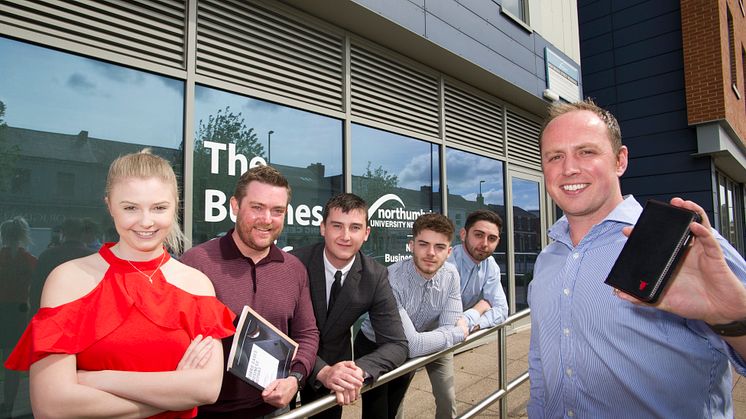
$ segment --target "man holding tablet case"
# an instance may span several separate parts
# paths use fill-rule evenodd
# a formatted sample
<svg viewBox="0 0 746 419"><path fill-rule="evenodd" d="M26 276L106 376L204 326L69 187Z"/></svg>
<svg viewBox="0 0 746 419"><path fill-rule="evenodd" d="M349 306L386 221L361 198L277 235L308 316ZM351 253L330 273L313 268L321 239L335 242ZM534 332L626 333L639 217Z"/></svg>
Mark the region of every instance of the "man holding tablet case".
<svg viewBox="0 0 746 419"><path fill-rule="evenodd" d="M698 213L702 223L689 223L693 240L654 306L604 284L642 209L634 197L622 197L619 178L627 169L628 157L616 119L591 101L553 105L540 137L542 167L547 191L565 215L551 227L549 235L554 241L538 255L528 297L532 320L529 366L531 390L528 412L530 418L603 417L649 417L672 418L733 417L731 363L739 374L746 374L746 326L746 263L736 250L711 228L704 210L692 202L674 198L670 204ZM642 251L628 263L647 264L653 254ZM631 277L633 289L656 279Z"/></svg>

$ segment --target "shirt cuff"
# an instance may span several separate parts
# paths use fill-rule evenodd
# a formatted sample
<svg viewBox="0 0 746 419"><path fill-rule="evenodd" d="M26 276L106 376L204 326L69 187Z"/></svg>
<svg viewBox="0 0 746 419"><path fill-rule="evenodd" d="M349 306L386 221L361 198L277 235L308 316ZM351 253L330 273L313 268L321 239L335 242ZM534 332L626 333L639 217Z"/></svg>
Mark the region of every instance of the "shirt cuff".
<svg viewBox="0 0 746 419"><path fill-rule="evenodd" d="M475 309L472 308L467 310L463 314L467 322L467 326L470 331L474 326L478 324L480 316L479 312Z"/></svg>

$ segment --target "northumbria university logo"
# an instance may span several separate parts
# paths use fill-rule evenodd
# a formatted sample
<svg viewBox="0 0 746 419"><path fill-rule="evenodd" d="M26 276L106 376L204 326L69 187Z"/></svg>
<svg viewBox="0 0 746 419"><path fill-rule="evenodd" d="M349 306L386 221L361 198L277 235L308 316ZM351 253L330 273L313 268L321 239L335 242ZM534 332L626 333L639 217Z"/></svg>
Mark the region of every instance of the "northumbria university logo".
<svg viewBox="0 0 746 419"><path fill-rule="evenodd" d="M416 219L421 215L431 211L421 210L405 210L406 206L399 196L395 194L386 194L377 199L369 208L368 213L368 217L371 228L379 228L405 230L404 232L398 232L393 235L400 244L404 237L411 237L411 230ZM411 257L411 251L408 240L404 240L405 242L404 249L400 249L406 253L384 253L383 258L384 262L397 262ZM401 207L393 208L380 208L386 203L390 201L398 203ZM388 250L393 246L387 245L383 247Z"/></svg>

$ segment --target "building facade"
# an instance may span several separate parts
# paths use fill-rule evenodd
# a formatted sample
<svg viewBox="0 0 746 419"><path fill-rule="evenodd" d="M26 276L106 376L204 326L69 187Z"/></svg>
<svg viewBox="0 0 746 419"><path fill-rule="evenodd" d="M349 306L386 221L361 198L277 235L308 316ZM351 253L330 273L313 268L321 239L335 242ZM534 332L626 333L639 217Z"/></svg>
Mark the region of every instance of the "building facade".
<svg viewBox="0 0 746 419"><path fill-rule="evenodd" d="M293 249L320 240L321 210L328 197L347 190L367 199L372 233L363 250L387 265L407 256L412 222L420 214L433 211L448 214L460 229L470 211L487 206L505 218L501 244L496 253L512 312L526 307L526 289L537 253L546 243L546 229L554 215L541 178L538 135L548 102L581 97L576 0L405 0L390 2L367 0L302 1L284 0L21 1L0 1L0 222L21 217L29 223L29 251L36 257L71 238L62 231L66 220L78 219L88 226L85 237L74 237L93 251L103 242L118 239L102 201L107 167L116 156L148 147L171 162L181 182L183 228L194 245L225 233L235 220L228 203L238 176L254 164L271 164L286 174L294 191L279 246ZM15 389L13 373L3 370L3 416L30 414L25 377ZM7 356L17 332L3 316L3 357ZM0 281L24 281L38 288L45 279L3 273ZM6 307L19 307L19 298L5 294L1 300Z"/></svg>
<svg viewBox="0 0 746 419"><path fill-rule="evenodd" d="M743 0L651 1L632 1L582 0L578 3L584 93L614 112L621 125L623 141L629 148L630 165L621 182L623 193L635 195L642 203L651 198L667 200L676 195L697 202L706 210L714 226L744 254L744 183L746 179L746 87L743 82L746 63L746 12Z"/></svg>

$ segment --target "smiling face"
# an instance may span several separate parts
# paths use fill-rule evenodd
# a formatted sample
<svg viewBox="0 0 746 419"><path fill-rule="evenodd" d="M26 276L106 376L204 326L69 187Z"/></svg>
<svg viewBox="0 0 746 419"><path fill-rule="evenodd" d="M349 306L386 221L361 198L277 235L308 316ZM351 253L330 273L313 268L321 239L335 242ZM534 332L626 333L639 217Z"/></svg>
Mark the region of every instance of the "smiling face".
<svg viewBox="0 0 746 419"><path fill-rule="evenodd" d="M365 211L361 209L353 209L346 213L340 208L332 208L320 227L320 232L325 241L325 253L328 259L335 267L339 269L345 266L353 259L355 255L369 236L370 228L366 226L366 219L367 215Z"/></svg>
<svg viewBox="0 0 746 419"><path fill-rule="evenodd" d="M113 184L106 199L106 203L120 238L117 248L123 258L135 260L149 260L162 254L163 242L170 232L174 222L175 202L172 186L157 178L128 178L117 181Z"/></svg>
<svg viewBox="0 0 746 419"><path fill-rule="evenodd" d="M554 119L546 126L541 139L542 168L547 189L551 197L564 212L571 224L580 223L591 226L601 221L623 200L618 179L626 171L628 154L626 147L622 146L617 153L613 151L606 126L593 112L581 110L566 113Z"/></svg>
<svg viewBox="0 0 746 419"><path fill-rule="evenodd" d="M488 221L481 220L476 222L467 230L462 228L460 232L460 237L463 243L465 249L474 262L479 263L492 255L499 243L500 237L499 228L495 224Z"/></svg>
<svg viewBox="0 0 746 419"><path fill-rule="evenodd" d="M423 229L416 235L410 243L414 264L417 271L424 279L431 279L444 264L451 251L450 240L446 234L440 233L427 229Z"/></svg>
<svg viewBox="0 0 746 419"><path fill-rule="evenodd" d="M231 207L236 217L236 224L233 237L240 251L246 256L257 262L268 254L270 245L278 238L282 231L288 203L288 191L286 187L275 186L257 181L252 181L246 187L246 192L240 203L235 197L231 197Z"/></svg>

